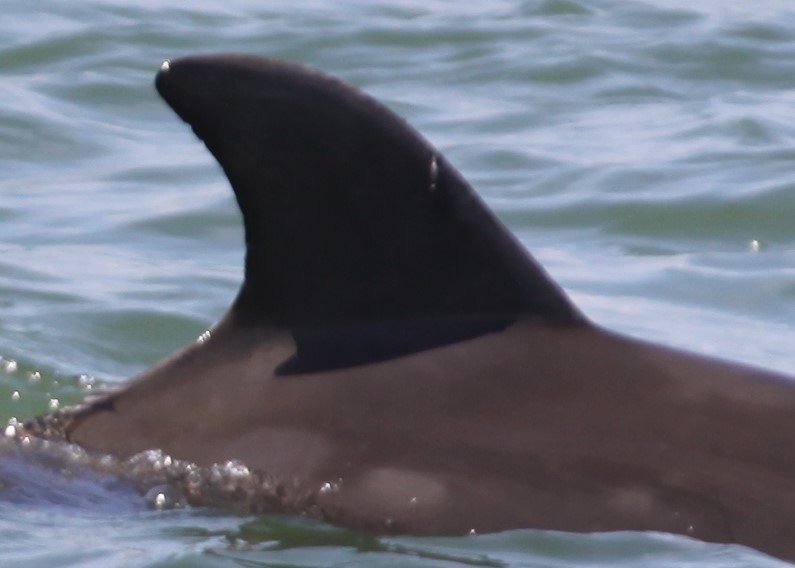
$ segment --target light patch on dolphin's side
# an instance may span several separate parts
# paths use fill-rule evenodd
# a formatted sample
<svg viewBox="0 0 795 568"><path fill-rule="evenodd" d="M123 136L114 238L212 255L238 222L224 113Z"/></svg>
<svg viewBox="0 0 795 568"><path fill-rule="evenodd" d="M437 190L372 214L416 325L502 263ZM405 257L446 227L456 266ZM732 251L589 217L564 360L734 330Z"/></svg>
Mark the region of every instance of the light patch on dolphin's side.
<svg viewBox="0 0 795 568"><path fill-rule="evenodd" d="M639 512L644 513L652 509L655 504L655 498L649 490L643 487L625 487L615 490L613 495L614 503L618 508L633 512Z"/></svg>
<svg viewBox="0 0 795 568"><path fill-rule="evenodd" d="M363 492L377 494L383 499L385 503L392 504L397 507L424 505L432 506L441 503L447 494L444 484L426 475L417 472L395 468L385 467L374 470L366 475L360 484L360 488Z"/></svg>
<svg viewBox="0 0 795 568"><path fill-rule="evenodd" d="M436 509L449 499L449 494L443 481L418 471L389 467L379 467L358 475L354 478L344 478L322 486L317 496L317 504L325 510L332 511L340 506L348 510L367 509L370 514L381 519L384 529L388 530L402 526L427 512Z"/></svg>

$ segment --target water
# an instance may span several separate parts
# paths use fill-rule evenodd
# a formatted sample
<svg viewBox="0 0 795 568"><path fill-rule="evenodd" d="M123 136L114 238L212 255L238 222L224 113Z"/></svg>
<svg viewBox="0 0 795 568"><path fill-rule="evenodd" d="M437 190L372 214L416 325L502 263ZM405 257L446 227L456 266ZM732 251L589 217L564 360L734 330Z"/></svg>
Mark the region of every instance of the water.
<svg viewBox="0 0 795 568"><path fill-rule="evenodd" d="M163 59L201 51L243 51L286 58L316 66L364 88L406 117L445 153L589 316L599 323L634 335L792 373L795 366L795 11L787 1L555 0L518 2L362 1L345 3L211 0L189 2L90 0L81 3L5 1L0 45L0 379L0 420L31 415L78 400L92 389L128 378L203 332L227 307L242 277L242 231L231 193L208 153L153 92L152 77ZM0 564L19 566L528 566L739 567L784 565L752 550L662 535L627 533L589 536L526 531L462 538L375 538L294 519L242 517L220 511L191 509L156 511L112 475L69 468L5 447L0 458Z"/></svg>

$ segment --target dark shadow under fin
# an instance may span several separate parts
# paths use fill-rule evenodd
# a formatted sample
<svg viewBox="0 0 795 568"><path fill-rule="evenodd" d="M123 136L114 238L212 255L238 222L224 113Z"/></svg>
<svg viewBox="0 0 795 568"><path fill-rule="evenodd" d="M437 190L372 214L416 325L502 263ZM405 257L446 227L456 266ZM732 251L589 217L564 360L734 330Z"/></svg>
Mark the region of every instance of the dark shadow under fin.
<svg viewBox="0 0 795 568"><path fill-rule="evenodd" d="M276 376L284 376L323 372L375 363L396 358L478 337L488 333L499 332L514 323L514 319L502 317L488 318L449 318L421 321L395 321L364 325L292 330L297 349L296 354L277 367L275 372Z"/></svg>

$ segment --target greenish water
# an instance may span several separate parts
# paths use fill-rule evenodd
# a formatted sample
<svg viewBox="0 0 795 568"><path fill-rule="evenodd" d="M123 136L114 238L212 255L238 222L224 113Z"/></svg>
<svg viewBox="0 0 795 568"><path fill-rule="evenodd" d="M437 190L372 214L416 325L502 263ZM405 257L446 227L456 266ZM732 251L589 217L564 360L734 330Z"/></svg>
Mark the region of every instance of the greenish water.
<svg viewBox="0 0 795 568"><path fill-rule="evenodd" d="M79 399L92 388L128 378L197 336L227 308L242 276L242 229L230 190L207 151L156 96L151 81L162 59L211 51L245 51L310 63L363 88L403 115L441 149L593 320L630 334L791 373L795 372L795 16L790 2L552 0L519 2L256 2L208 0L189 2L90 0L82 3L5 1L0 38L0 357L0 418L25 417ZM209 510L150 511L142 498L111 479L82 470L68 474L25 455L4 452L0 466L0 566L415 566L742 567L784 565L742 547L708 545L679 537L630 533L587 536L526 531L462 538L376 538L284 518L245 518Z"/></svg>

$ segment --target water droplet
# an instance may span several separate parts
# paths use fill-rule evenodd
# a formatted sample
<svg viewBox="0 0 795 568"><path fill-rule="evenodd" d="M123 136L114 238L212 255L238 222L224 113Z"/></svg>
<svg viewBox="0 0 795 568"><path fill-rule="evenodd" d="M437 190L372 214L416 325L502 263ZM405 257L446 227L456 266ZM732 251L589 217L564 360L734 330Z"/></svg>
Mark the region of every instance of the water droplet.
<svg viewBox="0 0 795 568"><path fill-rule="evenodd" d="M41 379L41 375L39 371L34 371L29 373L29 380L33 381L37 381Z"/></svg>
<svg viewBox="0 0 795 568"><path fill-rule="evenodd" d="M12 401L18 401L20 398L20 393L17 391L13 391L12 395L11 396Z"/></svg>
<svg viewBox="0 0 795 568"><path fill-rule="evenodd" d="M168 72L170 69L170 61L168 60L164 60L166 61L163 61L159 69L163 72Z"/></svg>
<svg viewBox="0 0 795 568"><path fill-rule="evenodd" d="M5 429L4 433L6 437L10 438L15 436L16 434L16 427L13 425L9 424Z"/></svg>
<svg viewBox="0 0 795 568"><path fill-rule="evenodd" d="M113 456L109 455L105 455L99 458L99 464L101 467L108 468L115 466L117 461Z"/></svg>
<svg viewBox="0 0 795 568"><path fill-rule="evenodd" d="M471 530L470 528L469 535L473 536L478 534L477 533L475 529L473 527Z"/></svg>
<svg viewBox="0 0 795 568"><path fill-rule="evenodd" d="M187 501L182 491L175 487L170 485L158 485L152 488L145 494L145 499L149 505L158 510L162 510L180 508L187 506Z"/></svg>
<svg viewBox="0 0 795 568"><path fill-rule="evenodd" d="M340 490L342 483L342 478L338 478L334 481L327 482L322 484L319 490L319 493L323 494L327 493L336 492Z"/></svg>
<svg viewBox="0 0 795 568"><path fill-rule="evenodd" d="M224 468L229 476L234 477L246 477L251 473L246 465L241 462L236 460L231 460L224 463Z"/></svg>
<svg viewBox="0 0 795 568"><path fill-rule="evenodd" d="M82 374L78 376L78 382L79 386L86 389L90 389L95 382L95 379L92 375Z"/></svg>
<svg viewBox="0 0 795 568"><path fill-rule="evenodd" d="M209 330L205 330L197 339L198 344L199 343L203 343L210 339L211 335L211 333Z"/></svg>
<svg viewBox="0 0 795 568"><path fill-rule="evenodd" d="M18 367L17 361L11 360L2 360L1 364L6 373L12 373L16 371Z"/></svg>
<svg viewBox="0 0 795 568"><path fill-rule="evenodd" d="M88 460L89 456L85 449L73 444L68 444L64 449L67 456L69 460L76 463L80 462L84 462Z"/></svg>
<svg viewBox="0 0 795 568"><path fill-rule="evenodd" d="M189 488L189 489L196 490L198 489L202 482L202 477L200 472L195 470L189 471L186 477L186 482Z"/></svg>
<svg viewBox="0 0 795 568"><path fill-rule="evenodd" d="M56 410L59 408L60 404L59 400L56 398L51 398L49 402L49 408L52 410Z"/></svg>
<svg viewBox="0 0 795 568"><path fill-rule="evenodd" d="M749 242L749 251L754 253L759 252L761 248L761 244L758 240L754 239Z"/></svg>

